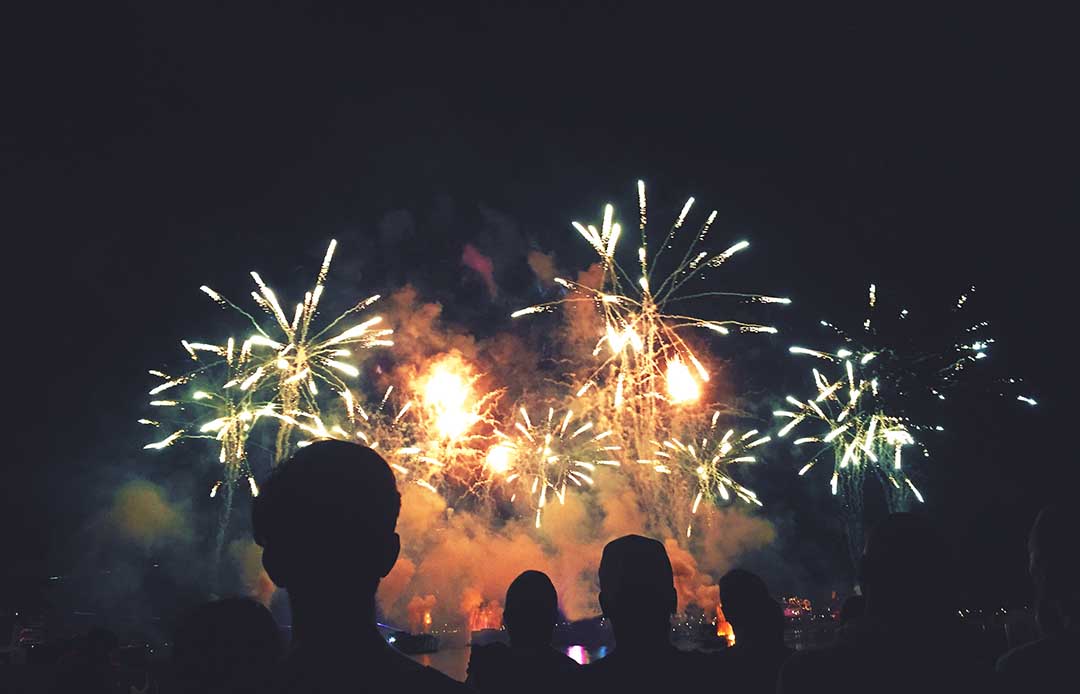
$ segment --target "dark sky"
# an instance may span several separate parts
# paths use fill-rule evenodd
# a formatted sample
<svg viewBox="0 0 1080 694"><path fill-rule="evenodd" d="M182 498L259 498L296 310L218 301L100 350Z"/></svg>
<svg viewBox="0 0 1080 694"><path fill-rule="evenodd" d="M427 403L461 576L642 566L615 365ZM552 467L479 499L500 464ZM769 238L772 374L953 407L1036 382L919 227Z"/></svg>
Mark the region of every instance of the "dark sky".
<svg viewBox="0 0 1080 694"><path fill-rule="evenodd" d="M610 198L632 205L634 180L645 178L664 218L690 193L756 244L750 262L761 290L792 295L814 319L841 300L852 315L868 280L932 304L974 280L1003 341L999 367L1028 377L1043 404L1037 414L989 403L966 424L972 442L939 470L937 516L993 591L1015 593L1022 582L1023 533L1043 499L1076 489L1075 451L1065 428L1071 407L1076 208L1075 53L1061 19L1049 16L864 14L744 16L649 5L553 3L542 12L514 2L489 11L453 2L438 10L287 8L230 2L230 9L194 9L197 4L51 7L23 23L6 85L3 188L8 288L7 370L10 415L0 532L11 557L43 562L92 511L88 492L138 460L132 425L145 385L142 375L186 330L199 283L221 284L255 266L281 277L315 262L329 236L348 237L354 255L386 213L403 208L426 220L447 204L457 211L454 234L431 228L430 273L459 275L458 255L482 206L503 213L537 247L571 249L567 220L591 216ZM360 259L357 283L381 282L377 263Z"/></svg>

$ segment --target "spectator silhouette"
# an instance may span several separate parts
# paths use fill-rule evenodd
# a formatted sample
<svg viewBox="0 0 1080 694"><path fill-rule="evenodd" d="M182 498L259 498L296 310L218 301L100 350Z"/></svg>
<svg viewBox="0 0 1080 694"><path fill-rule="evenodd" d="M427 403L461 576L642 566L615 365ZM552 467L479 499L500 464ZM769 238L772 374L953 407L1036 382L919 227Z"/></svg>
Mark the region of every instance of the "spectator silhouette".
<svg viewBox="0 0 1080 694"><path fill-rule="evenodd" d="M199 605L181 622L175 635L173 649L174 691L178 694L231 694L263 692L269 689L283 656L283 648L277 625L269 611L259 603L245 598L229 598Z"/></svg>
<svg viewBox="0 0 1080 694"><path fill-rule="evenodd" d="M522 573L511 583L506 594L503 620L510 639L509 647L500 643L473 647L469 663L467 683L482 692L553 692L565 686L578 667L575 661L552 647L552 638L558 615L557 593L549 578L542 572L530 570Z"/></svg>
<svg viewBox="0 0 1080 694"><path fill-rule="evenodd" d="M579 690L585 692L630 691L698 691L709 683L705 656L679 651L671 643L671 616L678 607L671 563L663 545L657 540L630 534L612 541L604 547L599 570L599 601L605 618L610 621L616 642L615 649L605 657L581 668L577 677Z"/></svg>
<svg viewBox="0 0 1080 694"><path fill-rule="evenodd" d="M104 628L94 627L83 637L76 638L72 650L63 656L58 664L57 675L53 690L57 694L110 694L119 690L119 671L112 659L120 642L114 633Z"/></svg>
<svg viewBox="0 0 1080 694"><path fill-rule="evenodd" d="M782 608L769 594L766 585L760 577L746 570L734 569L723 576L719 582L720 599L726 617L734 630L736 643L720 655L725 675L725 686L739 692L774 692L780 668L792 652L785 646L783 638L784 625Z"/></svg>
<svg viewBox="0 0 1080 694"><path fill-rule="evenodd" d="M915 692L929 688L934 691L977 691L989 685L989 668L982 664L977 640L957 618L948 551L945 544L922 518L908 513L892 513L871 531L860 565L861 581L866 599L865 614L840 630L835 644L826 650L794 654L782 668L778 688L780 693L829 691L838 694L850 692Z"/></svg>
<svg viewBox="0 0 1080 694"><path fill-rule="evenodd" d="M1059 507L1046 507L1038 515L1029 536L1029 570L1035 589L1036 619L1042 638L1011 651L1000 658L996 668L1010 688L1049 692L1058 691L1076 691L1075 664L1080 652L1080 573L1077 566L1075 521L1071 524Z"/></svg>
<svg viewBox="0 0 1080 694"><path fill-rule="evenodd" d="M272 581L287 589L292 610L294 647L278 681L281 692L311 692L422 691L431 693L463 691L465 687L435 670L420 665L388 646L376 628L374 598L380 580L390 572L400 553L400 537L394 532L401 502L393 474L384 460L371 449L346 442L323 440L301 449L275 470L252 505L255 541L263 548L263 564Z"/></svg>
<svg viewBox="0 0 1080 694"><path fill-rule="evenodd" d="M846 598L840 610L839 617L839 622L842 627L850 624L862 616L865 610L866 601L864 596L857 594L853 594Z"/></svg>

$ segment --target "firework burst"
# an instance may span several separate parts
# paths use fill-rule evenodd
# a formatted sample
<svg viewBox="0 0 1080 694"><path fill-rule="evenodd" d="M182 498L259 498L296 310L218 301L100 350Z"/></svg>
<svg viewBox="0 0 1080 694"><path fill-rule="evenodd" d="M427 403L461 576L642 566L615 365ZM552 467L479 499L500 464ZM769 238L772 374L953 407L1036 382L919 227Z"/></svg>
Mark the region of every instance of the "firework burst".
<svg viewBox="0 0 1080 694"><path fill-rule="evenodd" d="M820 322L841 338L844 346L830 351L791 346L790 353L819 359L823 366L811 369L815 391L801 399L788 395L788 407L774 411L775 416L786 421L776 433L779 439L795 432L794 444L801 448L816 448L799 470L799 476L805 475L823 460L832 461L829 483L832 494L842 497L848 518L852 556L861 553L861 514L864 476L869 469L876 472L884 483L890 507L897 511L908 507L911 497L923 504L924 497L908 474L904 454L906 448L918 451L925 460L930 452L920 439L924 432L944 431L943 426L925 423L922 418L937 411L938 404L960 388L963 376L971 366L986 358L994 339L988 335L989 323L967 319L966 309L975 287L959 296L947 317L961 327L946 330L915 326L909 310L902 308L884 315L875 284L869 285L867 314L858 330L849 333L826 321ZM925 336L956 334L944 347L926 346Z"/></svg>
<svg viewBox="0 0 1080 694"><path fill-rule="evenodd" d="M151 407L159 412L154 419L140 419L139 423L157 428L169 427L173 431L162 439L145 445L144 449L161 450L185 439L214 440L218 450L217 458L223 469L220 478L211 485L209 496L223 498L216 536L214 559L215 571L220 561L231 516L235 489L241 483L256 497L259 489L249 463L248 454L249 438L254 427L261 418L279 416L273 403L257 400L256 390L239 388L238 378L246 372L251 355L249 342L237 348L235 338L229 338L224 345L198 344L196 349L189 343L185 344L186 352L201 365L179 378L156 370L149 372L163 381L149 391Z"/></svg>
<svg viewBox="0 0 1080 694"><path fill-rule="evenodd" d="M172 432L164 438L143 446L148 450L162 450L183 439L209 439L217 442L218 460L223 467L223 477L212 486L209 496L214 497L224 484L229 490L238 479L247 478L252 495L258 492L248 464L247 448L250 432L260 418L276 414L271 403L256 400L255 390L238 388L237 379L247 370L251 355L248 342L238 349L234 339L230 337L224 345L185 343L185 350L202 365L179 378L154 370L149 373L163 381L149 391L150 405L163 414L151 419L140 419L138 423L159 428L173 428Z"/></svg>
<svg viewBox="0 0 1080 694"><path fill-rule="evenodd" d="M610 405L629 414L633 438L641 451L662 427L658 405L685 406L697 403L711 374L683 335L688 330L704 330L711 334L728 335L733 331L776 333L775 327L732 320L707 320L678 311L678 303L691 300L724 297L762 303L790 303L789 299L764 295L719 291L681 293L688 282L720 267L750 244L741 240L719 253L700 250L718 213L714 210L692 236L682 256L668 275L662 274L660 260L682 231L695 199L689 198L654 254L650 255L646 229L647 213L644 182L638 181L640 239L636 265L629 271L616 260L618 244L623 235L621 225L614 221L614 207L605 205L601 227L572 223L598 255L604 276L599 288L561 278L554 279L568 293L565 299L527 307L511 314L516 317L549 311L568 302L586 302L596 307L601 326L592 354L602 361L585 380L577 396L594 387L605 387L610 393Z"/></svg>
<svg viewBox="0 0 1080 694"><path fill-rule="evenodd" d="M569 409L557 417L554 407L548 407L546 416L534 421L524 406L518 409L519 416L509 434L496 429L495 434L499 442L488 450L485 462L490 474L503 477L507 485L518 485L527 492L533 503L535 516L535 527L540 528L543 511L552 495L561 503L565 503L568 486L591 487L594 483L594 472L598 466L618 467L620 463L615 457L622 446L612 443L612 430L597 432L591 420L575 420L575 412ZM510 501L517 497L515 492Z"/></svg>
<svg viewBox="0 0 1080 694"><path fill-rule="evenodd" d="M794 439L796 446L818 445L819 450L799 471L800 477L810 471L824 454L831 453L834 463L830 484L833 495L837 494L839 480L846 470L857 471L868 465L880 470L896 489L901 489L901 481L910 488L921 502L922 496L903 472L902 454L904 446L918 446L911 432L912 425L901 417L888 413L880 400L881 388L878 377L865 368L878 355L873 352L858 353L843 349L830 353L793 346L790 353L814 356L840 369L837 379L825 376L818 368L811 369L817 390L803 401L789 395L786 401L795 409L774 411L774 416L788 420L776 433L781 439L798 428L805 428L810 422L818 424L817 434Z"/></svg>
<svg viewBox="0 0 1080 694"><path fill-rule="evenodd" d="M483 375L458 353L448 353L432 361L410 384L414 402L404 423L412 433L407 447L413 458L412 468L419 482L452 498L481 494L486 490L488 479L483 473L484 465L483 455L488 445L494 423L492 412L503 391L499 390L483 392L479 385Z"/></svg>
<svg viewBox="0 0 1080 694"><path fill-rule="evenodd" d="M367 309L381 297L374 295L359 302L320 329L313 326L337 242L331 240L312 290L306 292L303 301L297 304L290 321L275 294L256 271L250 273L258 290L251 293L253 301L274 320L267 328L252 315L207 286L200 287L211 299L244 315L257 331L244 342L244 350L252 355L248 368L233 382L245 391L272 384L281 415L275 449L275 463L285 459L290 449L290 435L296 426L292 421L302 412L318 414L319 382L323 383L338 393L348 389L344 378L358 378L360 369L348 360L354 357L354 351L392 345L392 329L379 327L383 318L378 315L339 331L340 324L351 316ZM194 359L199 345L185 342L185 347Z"/></svg>
<svg viewBox="0 0 1080 694"><path fill-rule="evenodd" d="M397 408L392 397L395 389L392 384L385 391L377 403L369 409L363 406L362 399L349 389L339 392L340 413L312 415L297 420L296 426L310 437L297 443L298 447L304 447L320 439L329 438L359 443L379 452L401 480L416 484L434 493L440 493L430 482L436 475L437 469L445 466L443 462L428 455L423 447L416 443L426 439L418 430L410 414L415 403L412 399ZM335 423L328 425L324 422L324 417L332 417Z"/></svg>
<svg viewBox="0 0 1080 694"><path fill-rule="evenodd" d="M690 505L690 519L687 524L686 535L688 539L692 535L693 519L702 503L714 505L719 501L729 502L732 493L746 503L760 506L764 505L753 491L735 481L729 473L730 466L742 463L755 463L758 456L750 451L769 442L772 438L753 428L741 434L730 428L720 436L717 427L721 413L717 410L712 415L708 428L700 437L686 444L675 436L656 443L656 449L652 458L639 460L639 464L650 465L657 473L674 476L681 480L692 480L691 486L693 499Z"/></svg>

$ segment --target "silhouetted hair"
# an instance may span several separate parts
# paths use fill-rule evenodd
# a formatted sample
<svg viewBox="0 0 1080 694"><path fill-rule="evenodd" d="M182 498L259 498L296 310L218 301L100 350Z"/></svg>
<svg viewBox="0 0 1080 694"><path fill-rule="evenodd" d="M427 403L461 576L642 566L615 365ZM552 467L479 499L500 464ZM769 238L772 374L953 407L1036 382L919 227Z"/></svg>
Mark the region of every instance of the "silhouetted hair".
<svg viewBox="0 0 1080 694"><path fill-rule="evenodd" d="M674 588L673 570L665 548L658 540L636 535L626 535L610 542L604 548L599 569L600 590L612 605L633 605L635 609L651 607L661 601L669 601Z"/></svg>
<svg viewBox="0 0 1080 694"><path fill-rule="evenodd" d="M353 542L355 533L361 539L382 537L393 534L400 509L400 496L393 473L385 461L372 449L348 442L321 440L301 449L276 469L265 483L253 506L253 526L255 541L263 547L280 543L307 542L326 533L342 533Z"/></svg>
<svg viewBox="0 0 1080 694"><path fill-rule="evenodd" d="M860 565L860 575L872 603L876 594L903 600L922 601L934 596L942 600L951 588L951 562L945 543L925 519L910 513L895 513L889 515L871 530Z"/></svg>
<svg viewBox="0 0 1080 694"><path fill-rule="evenodd" d="M783 626L783 613L779 604L772 598L764 581L757 575L746 570L737 568L730 571L719 580L719 591L722 608L727 619L736 630L736 636L744 632L749 632L782 636Z"/></svg>
<svg viewBox="0 0 1080 694"><path fill-rule="evenodd" d="M556 590L548 576L540 571L528 570L519 575L509 586L505 597L504 621L510 633L511 639L528 642L550 640L553 628L558 618L558 602Z"/></svg>
<svg viewBox="0 0 1080 694"><path fill-rule="evenodd" d="M760 577L746 570L737 568L730 571L719 580L719 590L722 603L725 609L737 605L757 605L773 602L766 585Z"/></svg>
<svg viewBox="0 0 1080 694"><path fill-rule="evenodd" d="M847 624L861 617L865 610L865 597L861 595L855 594L846 598L841 607L839 615L839 623L843 625Z"/></svg>

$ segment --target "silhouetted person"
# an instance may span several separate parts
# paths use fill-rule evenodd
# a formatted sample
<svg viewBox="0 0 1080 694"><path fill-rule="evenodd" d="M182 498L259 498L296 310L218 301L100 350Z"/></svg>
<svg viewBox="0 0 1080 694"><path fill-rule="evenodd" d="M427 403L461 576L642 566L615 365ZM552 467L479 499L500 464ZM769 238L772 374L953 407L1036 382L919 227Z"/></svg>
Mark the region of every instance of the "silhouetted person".
<svg viewBox="0 0 1080 694"><path fill-rule="evenodd" d="M1010 651L998 661L997 668L1009 690L1044 691L1076 691L1076 668L1080 654L1080 575L1076 554L1078 545L1075 518L1069 519L1061 508L1047 507L1039 513L1029 536L1029 570L1035 589L1036 620L1043 638Z"/></svg>
<svg viewBox="0 0 1080 694"><path fill-rule="evenodd" d="M865 610L866 601L864 596L857 594L853 594L845 599L841 607L839 615L839 625L844 626L850 624L862 616Z"/></svg>
<svg viewBox="0 0 1080 694"><path fill-rule="evenodd" d="M655 540L636 535L628 535L612 541L604 547L599 570L599 601L605 618L610 620L616 643L615 649L607 656L581 668L577 679L580 692L650 691L665 692L702 691L701 687L716 684L708 680L705 657L700 654L680 652L671 643L671 617L678 607L671 564L663 544Z"/></svg>
<svg viewBox="0 0 1080 694"><path fill-rule="evenodd" d="M575 661L552 647L552 638L558 615L558 602L556 590L548 577L542 572L529 570L522 573L511 583L506 594L503 621L510 639L509 647L501 643L472 647L466 683L482 692L555 692L566 685L578 667Z"/></svg>
<svg viewBox="0 0 1080 694"><path fill-rule="evenodd" d="M280 692L352 692L421 691L434 693L462 691L465 687L433 669L419 665L387 645L375 626L374 598L380 580L390 572L400 553L400 539L395 530L401 502L393 474L384 460L371 449L350 443L324 440L303 448L274 471L253 504L253 527L256 542L263 548L262 562L271 580L288 591L293 617L294 650L289 657L278 682Z"/></svg>
<svg viewBox="0 0 1080 694"><path fill-rule="evenodd" d="M720 600L727 620L733 627L736 643L721 654L725 688L738 692L775 692L777 679L781 666L793 652L783 644L784 625L782 607L770 596L763 579L748 571L736 569L724 575L719 582Z"/></svg>
<svg viewBox="0 0 1080 694"><path fill-rule="evenodd" d="M63 656L57 666L57 677L53 691L57 694L111 694L119 691L119 671L112 659L120 642L114 632L101 628L93 628L83 637L76 639L72 650Z"/></svg>
<svg viewBox="0 0 1080 694"><path fill-rule="evenodd" d="M200 605L184 618L176 631L173 648L173 690L178 694L230 694L264 692L270 688L283 657L283 647L277 625L269 611L261 604L247 598L229 598Z"/></svg>
<svg viewBox="0 0 1080 694"><path fill-rule="evenodd" d="M778 689L780 693L828 691L837 694L864 692L979 691L989 685L989 664L982 661L976 638L957 617L948 550L944 543L922 518L903 512L888 516L870 532L860 566L861 583L866 597L866 613L839 631L835 645L824 650L794 654L782 667Z"/></svg>

